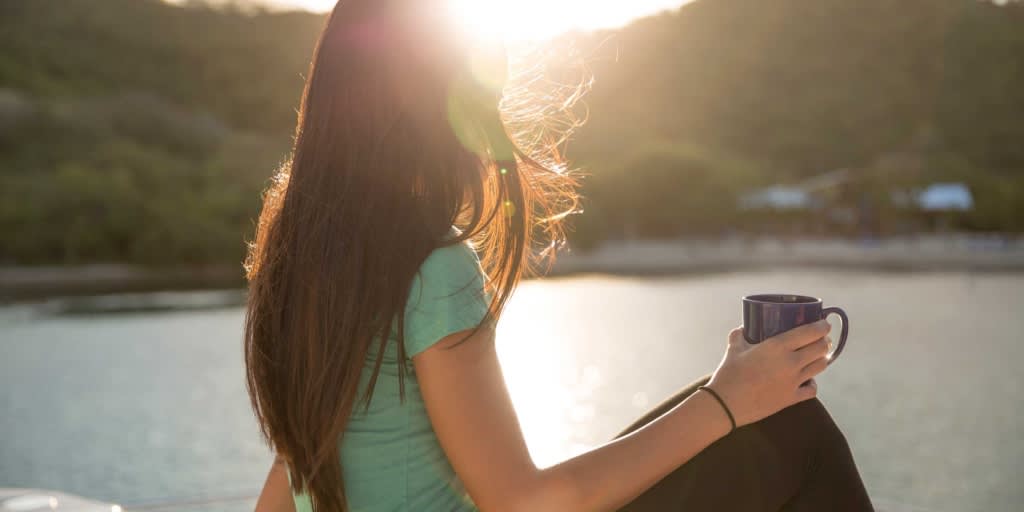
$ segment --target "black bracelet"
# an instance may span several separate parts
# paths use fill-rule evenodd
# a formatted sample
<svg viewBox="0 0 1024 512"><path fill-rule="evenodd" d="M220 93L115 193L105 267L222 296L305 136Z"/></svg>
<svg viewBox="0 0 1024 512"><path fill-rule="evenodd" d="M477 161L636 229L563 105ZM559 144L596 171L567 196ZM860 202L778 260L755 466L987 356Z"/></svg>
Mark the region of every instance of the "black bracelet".
<svg viewBox="0 0 1024 512"><path fill-rule="evenodd" d="M697 391L702 390L707 392L717 400L727 415L731 424L732 430L731 428L730 433L737 428L735 420L733 415L728 407L722 398L714 390L709 387L705 386L700 386Z"/></svg>

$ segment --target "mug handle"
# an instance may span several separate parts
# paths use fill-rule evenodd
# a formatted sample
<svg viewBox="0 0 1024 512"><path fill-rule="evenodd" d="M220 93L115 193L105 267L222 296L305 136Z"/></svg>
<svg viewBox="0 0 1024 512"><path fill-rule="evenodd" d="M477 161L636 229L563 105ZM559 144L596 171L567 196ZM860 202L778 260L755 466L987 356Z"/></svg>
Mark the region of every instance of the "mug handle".
<svg viewBox="0 0 1024 512"><path fill-rule="evenodd" d="M845 312L840 307L829 307L822 310L822 318L827 318L828 315L832 314L836 314L841 318L842 324L840 338L836 347L828 357L830 365L836 360L843 350L848 336L849 324L848 318Z"/></svg>

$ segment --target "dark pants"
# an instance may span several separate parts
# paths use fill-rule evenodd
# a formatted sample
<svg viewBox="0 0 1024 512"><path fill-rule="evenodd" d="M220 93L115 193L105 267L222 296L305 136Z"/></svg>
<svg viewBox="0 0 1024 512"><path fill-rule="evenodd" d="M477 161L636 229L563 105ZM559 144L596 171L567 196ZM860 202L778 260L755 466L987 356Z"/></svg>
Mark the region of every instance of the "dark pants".
<svg viewBox="0 0 1024 512"><path fill-rule="evenodd" d="M759 422L739 428L711 445L687 463L670 474L623 509L629 512L668 511L701 512L705 511L750 512L771 511L860 512L873 510L845 438L820 401L815 399L795 405ZM679 392L638 420L619 435L626 435L660 416L688 397L709 379L704 378Z"/></svg>

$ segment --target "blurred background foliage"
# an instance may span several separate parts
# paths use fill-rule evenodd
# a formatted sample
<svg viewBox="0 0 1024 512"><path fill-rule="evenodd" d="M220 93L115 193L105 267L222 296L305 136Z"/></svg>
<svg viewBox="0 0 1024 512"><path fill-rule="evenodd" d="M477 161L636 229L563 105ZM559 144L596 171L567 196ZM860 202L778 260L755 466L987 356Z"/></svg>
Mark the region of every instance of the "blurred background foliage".
<svg viewBox="0 0 1024 512"><path fill-rule="evenodd" d="M1021 232L1024 218L1024 3L954 0L697 0L674 12L642 19L620 30L571 36L587 50L596 83L586 102L590 120L570 147L570 157L591 175L585 184L586 214L577 218L573 242L583 249L611 238L701 236L769 230L788 214L746 213L736 206L740 195L766 185L797 182L843 168L853 177L835 200L876 204L877 235L892 232L908 214L892 204L890 192L954 180L969 185L977 207L950 220L958 230ZM156 0L5 0L0 7L0 264L17 265L110 262L154 264L239 264L259 207L259 194L288 150L304 73L323 15L210 6L195 1L176 7Z"/></svg>

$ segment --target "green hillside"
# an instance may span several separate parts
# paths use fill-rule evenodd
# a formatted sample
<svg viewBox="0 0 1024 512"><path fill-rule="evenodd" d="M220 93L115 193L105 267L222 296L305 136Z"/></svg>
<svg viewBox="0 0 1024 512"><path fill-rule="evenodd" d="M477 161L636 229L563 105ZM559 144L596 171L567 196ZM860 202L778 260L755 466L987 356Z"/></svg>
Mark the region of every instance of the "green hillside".
<svg viewBox="0 0 1024 512"><path fill-rule="evenodd" d="M857 180L847 200L857 204L866 196L886 209L888 188L952 180L968 182L977 199L977 211L957 220L964 229L1020 231L1024 217L1024 44L1024 4L1000 6L969 0L768 0L702 0L687 5L675 13L642 20L618 33L603 34L593 69L597 79L590 98L590 123L581 133L574 155L596 174L590 184L591 214L581 218L581 226L600 231L633 215L638 233L652 236L743 227L745 221L722 204L732 204L730 196L758 184L795 181L836 169L850 169ZM748 162L744 173L737 170L736 160Z"/></svg>
<svg viewBox="0 0 1024 512"><path fill-rule="evenodd" d="M674 13L643 19L620 31L582 36L579 44L589 49L596 83L587 103L591 120L570 148L571 156L590 171L588 213L580 220L577 238L585 243L616 235L626 219L647 237L699 233L744 226L734 207L735 194L762 184L793 180L838 168L856 168L861 189L881 195L888 183L911 184L953 179L970 183L979 210L957 221L966 229L1020 231L1024 221L1024 7L1018 1L1000 6L969 0L698 0ZM320 15L172 6L155 0L7 0L0 7L0 265L116 261L153 264L239 262L259 204L258 195L275 165L286 155L308 57L323 19Z"/></svg>

